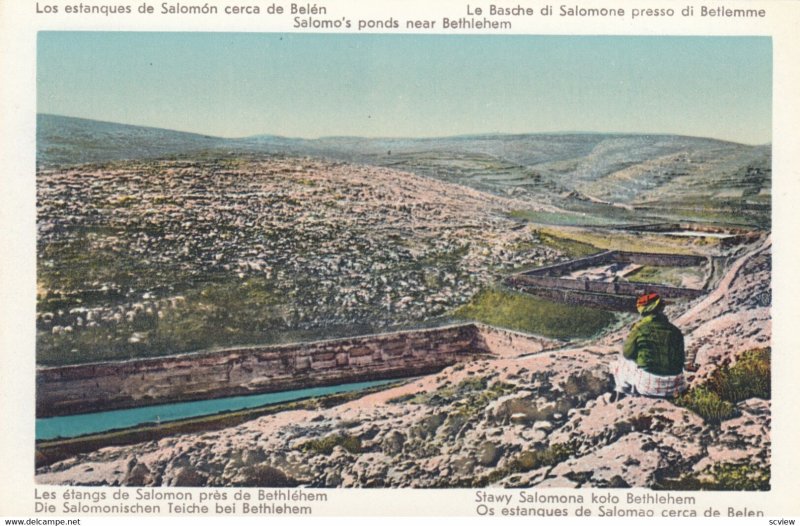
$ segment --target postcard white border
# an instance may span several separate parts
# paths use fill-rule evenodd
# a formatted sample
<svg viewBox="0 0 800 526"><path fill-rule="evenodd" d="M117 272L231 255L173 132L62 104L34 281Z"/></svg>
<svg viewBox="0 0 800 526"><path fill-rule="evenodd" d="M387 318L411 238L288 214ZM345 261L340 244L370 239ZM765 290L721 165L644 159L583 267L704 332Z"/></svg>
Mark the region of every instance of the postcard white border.
<svg viewBox="0 0 800 526"><path fill-rule="evenodd" d="M208 31L291 32L291 18L203 17L131 15L123 18L98 16L35 15L35 2L11 0L0 2L0 65L2 72L0 119L0 168L0 383L0 516L33 517L34 473L34 346L36 233L35 216L36 33L41 30L120 31ZM661 2L677 9L686 5L764 8L769 16L759 20L711 19L646 20L634 23L629 20L566 19L534 17L515 20L511 34L716 35L760 35L772 37L774 58L773 135L773 309L772 490L768 492L697 493L699 498L769 510L774 516L800 516L800 421L797 410L800 399L800 332L795 328L800 314L800 281L796 276L799 258L800 207L796 204L800 180L800 2L773 0L753 2ZM385 490L331 490L333 506L324 506L324 515L474 515L474 490ZM448 0L426 1L382 1L328 0L321 3L343 16L404 17L421 16L434 18L463 16L466 4L492 3ZM633 8L646 1L612 0L590 2L594 6ZM552 2L519 2L536 6ZM244 2L215 2L218 6ZM489 34L484 31L462 31L466 33ZM507 6L518 2L496 2Z"/></svg>

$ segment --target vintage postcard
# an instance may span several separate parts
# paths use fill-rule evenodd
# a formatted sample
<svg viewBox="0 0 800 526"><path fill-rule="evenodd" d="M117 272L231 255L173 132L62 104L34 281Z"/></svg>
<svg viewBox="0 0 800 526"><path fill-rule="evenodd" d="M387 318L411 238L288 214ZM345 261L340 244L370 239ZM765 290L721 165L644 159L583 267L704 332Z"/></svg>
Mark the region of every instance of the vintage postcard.
<svg viewBox="0 0 800 526"><path fill-rule="evenodd" d="M4 71L4 151L2 379L4 476L0 507L3 516L82 518L121 516L463 515L477 517L708 518L797 516L797 372L792 238L799 219L790 197L797 188L797 24L800 8L783 2L647 6L611 1L580 5L447 2L435 7L377 3L366 11L346 1L310 4L54 3L2 7Z"/></svg>

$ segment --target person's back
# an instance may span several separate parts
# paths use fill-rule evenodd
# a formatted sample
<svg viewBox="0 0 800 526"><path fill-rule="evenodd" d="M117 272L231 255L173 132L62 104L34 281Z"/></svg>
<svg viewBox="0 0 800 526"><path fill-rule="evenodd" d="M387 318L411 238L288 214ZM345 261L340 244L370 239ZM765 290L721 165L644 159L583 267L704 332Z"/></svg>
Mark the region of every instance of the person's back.
<svg viewBox="0 0 800 526"><path fill-rule="evenodd" d="M679 329L670 323L663 311L664 305L659 296L653 293L640 296L637 301L637 309L643 317L633 326L629 335L625 342L622 355L612 369L615 379L617 393L661 397L674 396L686 388L683 373L685 359L684 338Z"/></svg>
<svg viewBox="0 0 800 526"><path fill-rule="evenodd" d="M624 347L623 354L626 359L635 361L637 365L649 373L662 376L676 375L682 372L685 360L684 343L683 335L678 328L671 324L663 312L657 312L646 316L634 325Z"/></svg>

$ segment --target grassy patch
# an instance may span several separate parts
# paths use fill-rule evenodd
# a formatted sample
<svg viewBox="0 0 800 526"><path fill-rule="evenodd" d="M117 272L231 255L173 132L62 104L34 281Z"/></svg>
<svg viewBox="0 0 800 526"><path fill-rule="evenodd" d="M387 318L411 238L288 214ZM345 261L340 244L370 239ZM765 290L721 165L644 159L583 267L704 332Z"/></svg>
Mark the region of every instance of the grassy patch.
<svg viewBox="0 0 800 526"><path fill-rule="evenodd" d="M530 210L513 210L508 215L513 218L540 224L551 225L595 225L600 226L612 224L614 220L579 212L554 212Z"/></svg>
<svg viewBox="0 0 800 526"><path fill-rule="evenodd" d="M771 226L771 214L770 197L761 199L766 202L749 204L721 201L706 201L701 204L683 201L679 202L662 203L656 206L642 207L645 213L668 220L710 222L722 225L767 228Z"/></svg>
<svg viewBox="0 0 800 526"><path fill-rule="evenodd" d="M517 391L517 386L497 381L490 384L488 379L484 377L466 378L458 384L445 386L434 391L403 396L389 400L389 403L404 403L425 405L433 407L446 407L446 408L423 419L410 430L410 435L423 440L430 456L436 453L436 443L431 439L435 435L444 440L453 440L467 427L474 424L476 417L483 413L490 403L502 396Z"/></svg>
<svg viewBox="0 0 800 526"><path fill-rule="evenodd" d="M749 350L741 354L733 366L724 365L711 376L708 382L709 388L719 394L721 398L735 403L755 397L769 400L771 393L771 352L769 348Z"/></svg>
<svg viewBox="0 0 800 526"><path fill-rule="evenodd" d="M539 450L530 450L521 452L517 457L510 462L510 468L516 472L530 471L545 466L550 466L555 465L565 460L574 453L574 448L567 444L555 444L545 449Z"/></svg>
<svg viewBox="0 0 800 526"><path fill-rule="evenodd" d="M162 315L142 314L131 320L76 331L71 334L58 336L42 331L37 335L37 362L41 364L59 365L125 358L166 355L223 346L263 343L279 343L274 335L287 329L286 318L288 314L283 299L268 280L261 278L253 278L243 281L231 281L201 284L185 293L185 301L180 306L162 311ZM131 339L135 332L139 337Z"/></svg>
<svg viewBox="0 0 800 526"><path fill-rule="evenodd" d="M691 410L699 415L708 423L713 424L717 424L734 416L736 412L734 405L729 401L723 399L715 392L709 389L705 386L699 386L692 389L683 395L678 400L678 404Z"/></svg>
<svg viewBox="0 0 800 526"><path fill-rule="evenodd" d="M695 387L675 400L678 404L695 412L710 424L717 424L736 415L735 404L753 397L769 399L771 394L771 369L770 348L748 350L741 354L734 365L724 364L714 372L704 384Z"/></svg>
<svg viewBox="0 0 800 526"><path fill-rule="evenodd" d="M495 382L490 385L488 379L484 377L474 377L465 379L458 384L444 387L431 392L405 395L388 400L389 403L407 403L425 405L436 407L448 405L459 401L463 406L484 408L491 401L503 395L511 393L516 389L513 385L501 382Z"/></svg>
<svg viewBox="0 0 800 526"><path fill-rule="evenodd" d="M334 434L318 439L313 439L303 443L299 447L300 450L317 454L330 455L333 451L335 447L340 446L350 453L357 454L361 452L362 446L359 438L345 433L346 434Z"/></svg>
<svg viewBox="0 0 800 526"><path fill-rule="evenodd" d="M569 305L551 301L526 294L501 289L483 290L467 305L458 309L454 314L459 318L478 321L491 325L529 333L539 334L547 337L563 339L591 337L614 321L614 315L608 311L587 307Z"/></svg>
<svg viewBox="0 0 800 526"><path fill-rule="evenodd" d="M559 229L553 228L540 228L540 235L549 236L558 238L560 243L571 242L593 247L593 252L581 254L586 255L606 250L619 250L637 252L643 252L677 254L696 254L695 246L690 244L686 239L655 234L639 233L634 234L626 232L584 228L576 228L564 227ZM567 254L573 257L579 257L580 255Z"/></svg>
<svg viewBox="0 0 800 526"><path fill-rule="evenodd" d="M699 281L704 277L702 269L698 267L671 267L651 266L645 265L638 270L626 276L626 279L631 282L656 283L679 287L684 286L684 277L692 277Z"/></svg>
<svg viewBox="0 0 800 526"><path fill-rule="evenodd" d="M593 244L575 240L568 237L564 237L545 231L539 231L538 236L541 243L558 251L570 258L579 258L598 253L603 251Z"/></svg>
<svg viewBox="0 0 800 526"><path fill-rule="evenodd" d="M584 201L577 199L568 199L560 204L564 209L574 213L589 214L594 216L603 218L607 224L616 223L638 223L650 219L641 213L625 207L608 204L589 201Z"/></svg>
<svg viewBox="0 0 800 526"><path fill-rule="evenodd" d="M561 444L554 444L546 448L522 451L504 467L496 469L485 475L475 478L473 482L473 487L485 487L491 484L495 483L512 474L531 471L546 466L553 466L566 460L575 453L576 449L572 443L563 443Z"/></svg>
<svg viewBox="0 0 800 526"><path fill-rule="evenodd" d="M700 490L713 491L766 491L770 490L771 471L769 466L755 466L751 464L736 464L722 463L714 465L703 473L687 475L675 480L664 480L655 485L653 489L664 490L675 490L696 491Z"/></svg>

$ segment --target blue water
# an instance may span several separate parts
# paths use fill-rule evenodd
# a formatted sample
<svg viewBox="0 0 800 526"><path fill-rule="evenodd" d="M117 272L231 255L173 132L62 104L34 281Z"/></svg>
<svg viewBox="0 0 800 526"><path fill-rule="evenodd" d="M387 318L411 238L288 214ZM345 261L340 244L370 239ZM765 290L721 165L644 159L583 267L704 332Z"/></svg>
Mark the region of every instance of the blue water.
<svg viewBox="0 0 800 526"><path fill-rule="evenodd" d="M361 390L398 381L394 379L353 383L322 387L272 393L168 404L102 412L36 419L36 440L77 437L81 435L128 428L147 423L159 423L194 417L205 416L225 412L276 404L300 399Z"/></svg>

